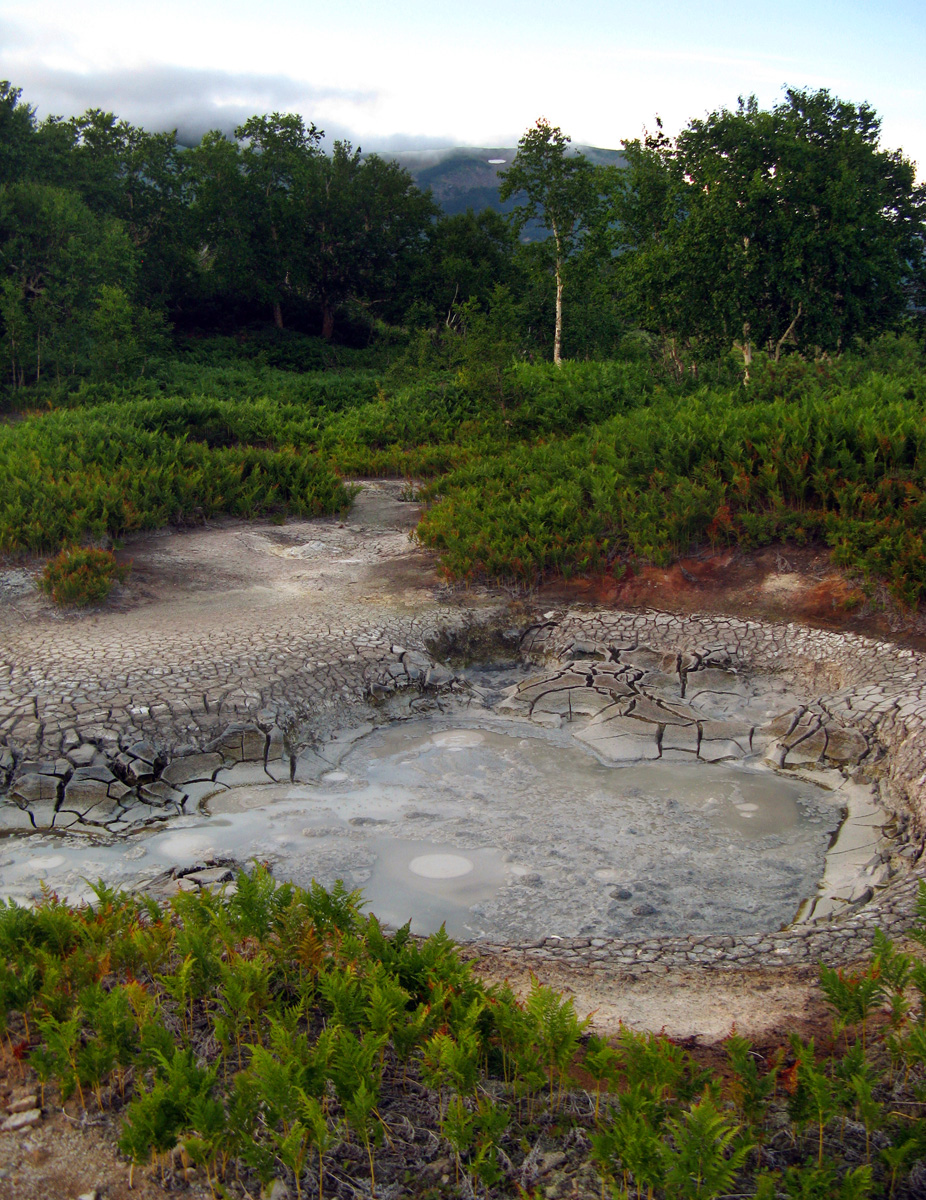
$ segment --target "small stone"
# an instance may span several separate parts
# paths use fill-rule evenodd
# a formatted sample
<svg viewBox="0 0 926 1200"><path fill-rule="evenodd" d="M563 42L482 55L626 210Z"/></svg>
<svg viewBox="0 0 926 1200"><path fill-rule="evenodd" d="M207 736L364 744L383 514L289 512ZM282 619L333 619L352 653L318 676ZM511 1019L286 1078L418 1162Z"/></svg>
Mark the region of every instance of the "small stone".
<svg viewBox="0 0 926 1200"><path fill-rule="evenodd" d="M111 811L113 806L108 790L108 781L104 781L94 778L73 779L66 785L62 802L62 808L80 812L84 812L91 807L108 801L108 807L107 811Z"/></svg>
<svg viewBox="0 0 926 1200"><path fill-rule="evenodd" d="M139 784L154 781L154 771L152 766L143 760L126 755L120 755L117 761L121 766L128 784Z"/></svg>
<svg viewBox="0 0 926 1200"><path fill-rule="evenodd" d="M640 904L633 905L631 910L634 915L642 917L647 916L652 916L657 914L657 909L648 903L638 903Z"/></svg>
<svg viewBox="0 0 926 1200"><path fill-rule="evenodd" d="M93 762L97 754L97 750L95 745L84 743L67 752L67 756L69 760L74 766L78 768L90 766Z"/></svg>
<svg viewBox="0 0 926 1200"><path fill-rule="evenodd" d="M38 1106L38 1096L33 1092L12 1101L7 1106L7 1110L10 1114L14 1114L28 1111Z"/></svg>
<svg viewBox="0 0 926 1200"><path fill-rule="evenodd" d="M20 770L23 775L36 773L43 775L56 775L55 764L52 760L47 760L24 759L20 764Z"/></svg>
<svg viewBox="0 0 926 1200"><path fill-rule="evenodd" d="M41 1110L38 1108L30 1108L32 1109L17 1113L7 1118L0 1126L0 1132L15 1132L32 1126L39 1122L41 1118Z"/></svg>
<svg viewBox="0 0 926 1200"><path fill-rule="evenodd" d="M0 799L0 832L33 832L35 828L32 818L28 809L19 805L11 799L7 801Z"/></svg>
<svg viewBox="0 0 926 1200"><path fill-rule="evenodd" d="M199 887L193 880L188 877L183 877L171 881L163 886L162 892L165 896L169 897L183 892L190 893L199 891Z"/></svg>
<svg viewBox="0 0 926 1200"><path fill-rule="evenodd" d="M698 748L698 757L707 762L715 762L733 758L740 758L745 756L745 752L741 744L733 740L713 739L709 740L702 738Z"/></svg>
<svg viewBox="0 0 926 1200"><path fill-rule="evenodd" d="M178 805L182 804L185 797L184 793L175 789L168 784L159 780L143 784L139 789L139 795L142 801L150 805L163 806L173 803Z"/></svg>
<svg viewBox="0 0 926 1200"><path fill-rule="evenodd" d="M631 899L633 894L631 890L623 887L617 887L610 892L609 894L613 899L625 901Z"/></svg>
<svg viewBox="0 0 926 1200"><path fill-rule="evenodd" d="M269 738L267 748L267 763L283 761L285 753L285 738L282 730L273 725L269 732Z"/></svg>
<svg viewBox="0 0 926 1200"><path fill-rule="evenodd" d="M789 766L816 763L822 758L827 742L826 735L822 729L818 729L795 743L793 739L798 736L798 731L788 739L789 745L787 750L786 761Z"/></svg>
<svg viewBox="0 0 926 1200"><path fill-rule="evenodd" d="M53 827L56 817L57 801L49 800L31 804L29 809L35 828L39 830L46 830Z"/></svg>
<svg viewBox="0 0 926 1200"><path fill-rule="evenodd" d="M827 741L825 755L827 759L843 764L856 762L868 751L868 744L864 737L856 731L832 726L827 726Z"/></svg>
<svg viewBox="0 0 926 1200"><path fill-rule="evenodd" d="M235 762L264 761L267 743L267 735L258 726L239 723L229 726L213 749Z"/></svg>
<svg viewBox="0 0 926 1200"><path fill-rule="evenodd" d="M93 780L108 783L114 780L117 777L105 766L91 766L78 767L74 772L71 778L71 783L78 782L84 780Z"/></svg>
<svg viewBox="0 0 926 1200"><path fill-rule="evenodd" d="M767 747L763 756L765 761L774 768L779 769L783 766L787 748L779 742L775 741Z"/></svg>
<svg viewBox="0 0 926 1200"><path fill-rule="evenodd" d="M181 785L192 781L211 780L217 770L221 768L223 764L222 756L216 753L191 755L173 760L161 774L161 779L165 782L172 785Z"/></svg>
<svg viewBox="0 0 926 1200"><path fill-rule="evenodd" d="M224 867L216 867L193 872L183 877L194 882L202 887L231 881L233 877L232 871Z"/></svg>
<svg viewBox="0 0 926 1200"><path fill-rule="evenodd" d="M128 752L131 757L142 761L150 766L154 765L157 759L157 751L150 741L144 740L135 743L130 747Z"/></svg>
<svg viewBox="0 0 926 1200"><path fill-rule="evenodd" d="M548 1173L565 1163L567 1158L566 1154L560 1151L552 1151L541 1154L538 1166L538 1174L543 1175Z"/></svg>

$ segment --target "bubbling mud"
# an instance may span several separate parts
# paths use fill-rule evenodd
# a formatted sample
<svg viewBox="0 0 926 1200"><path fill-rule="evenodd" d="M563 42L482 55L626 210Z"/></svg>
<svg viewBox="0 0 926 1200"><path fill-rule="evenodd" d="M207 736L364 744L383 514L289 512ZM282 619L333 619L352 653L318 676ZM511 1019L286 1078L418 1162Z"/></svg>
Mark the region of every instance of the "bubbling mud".
<svg viewBox="0 0 926 1200"><path fill-rule="evenodd" d="M0 848L0 893L20 899L35 893L36 880L74 900L84 897L97 876L120 886L139 886L168 867L223 857L270 862L276 877L330 886L338 879L362 889L366 902L382 921L426 934L443 924L454 938L517 942L551 935L629 937L681 933L763 933L789 923L825 875L828 848L845 814L841 795L752 759L734 762L674 761L608 762L566 732L492 714L458 713L429 719L394 722L356 740L312 783L218 787L197 812L173 821L169 828L108 845L44 836L7 840Z"/></svg>

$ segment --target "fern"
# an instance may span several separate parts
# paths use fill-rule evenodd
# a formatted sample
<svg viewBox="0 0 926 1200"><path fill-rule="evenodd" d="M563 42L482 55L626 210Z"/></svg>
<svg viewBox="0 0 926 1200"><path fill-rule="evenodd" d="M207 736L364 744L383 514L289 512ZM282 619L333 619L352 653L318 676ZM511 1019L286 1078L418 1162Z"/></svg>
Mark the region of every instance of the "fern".
<svg viewBox="0 0 926 1200"><path fill-rule="evenodd" d="M554 1085L558 1084L560 1095L563 1090L567 1073L577 1052L582 1033L590 1023L590 1017L581 1020L577 1017L572 1000L564 998L532 978L531 989L525 1004L526 1011L532 1024L534 1038L545 1057L549 1074L549 1097L551 1112L554 1106Z"/></svg>
<svg viewBox="0 0 926 1200"><path fill-rule="evenodd" d="M680 1200L710 1200L729 1191L751 1148L751 1142L741 1134L740 1127L727 1121L708 1096L684 1113L681 1120L669 1120L666 1131L670 1140L661 1144L660 1150L665 1172L665 1187Z"/></svg>

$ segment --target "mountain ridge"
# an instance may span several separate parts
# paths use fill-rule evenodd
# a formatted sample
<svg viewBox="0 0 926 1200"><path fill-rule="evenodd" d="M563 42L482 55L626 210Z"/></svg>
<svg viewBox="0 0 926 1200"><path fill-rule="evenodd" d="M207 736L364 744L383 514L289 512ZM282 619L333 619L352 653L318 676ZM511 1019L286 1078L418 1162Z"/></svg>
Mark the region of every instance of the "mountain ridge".
<svg viewBox="0 0 926 1200"><path fill-rule="evenodd" d="M441 150L403 151L385 155L409 171L417 186L423 190L430 188L433 196L446 215L455 215L471 208L476 212L489 208L501 213L509 213L515 206L514 198L503 203L499 196L499 174L509 167L517 152L517 147L458 147ZM572 152L583 155L596 165L623 165L625 161L620 151L583 145L571 147Z"/></svg>

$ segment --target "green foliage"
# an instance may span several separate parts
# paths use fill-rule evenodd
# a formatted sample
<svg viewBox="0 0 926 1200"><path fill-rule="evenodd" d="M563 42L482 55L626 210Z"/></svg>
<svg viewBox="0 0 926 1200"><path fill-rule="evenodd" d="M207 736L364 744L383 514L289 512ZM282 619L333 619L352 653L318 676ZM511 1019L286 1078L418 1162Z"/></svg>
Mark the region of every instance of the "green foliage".
<svg viewBox="0 0 926 1200"><path fill-rule="evenodd" d="M604 1179L615 1180L620 1176L625 1195L632 1179L639 1195L645 1189L653 1189L663 1186L665 1177L665 1162L661 1150L663 1144L661 1134L665 1119L665 1110L640 1085L631 1083L617 1110L612 1111L599 1130L591 1136L592 1155Z"/></svg>
<svg viewBox="0 0 926 1200"><path fill-rule="evenodd" d="M761 1126L770 1099L775 1091L778 1069L774 1067L762 1074L759 1069L758 1058L748 1040L733 1034L724 1044L734 1076L732 1095L738 1114L750 1129Z"/></svg>
<svg viewBox="0 0 926 1200"><path fill-rule="evenodd" d="M739 1127L727 1121L710 1097L706 1097L682 1115L682 1120L674 1119L667 1123L667 1132L671 1141L662 1143L661 1152L665 1168L665 1183L671 1194L683 1200L709 1200L729 1191L750 1150L750 1142L741 1136Z"/></svg>
<svg viewBox="0 0 926 1200"><path fill-rule="evenodd" d="M555 291L554 364L561 363L563 315L563 295L568 261L582 248L584 241L600 218L599 214L603 176L583 155L568 155L567 149L570 138L543 117L521 137L513 163L503 174L499 194L502 201L513 198L519 201L512 214L513 225L520 233L529 220L538 220L551 235Z"/></svg>
<svg viewBox="0 0 926 1200"><path fill-rule="evenodd" d="M789 1167L785 1176L785 1184L788 1200L864 1200L871 1195L872 1180L870 1167L864 1166L851 1170L842 1175L834 1164L821 1162L815 1165L810 1164L800 1167Z"/></svg>
<svg viewBox="0 0 926 1200"><path fill-rule="evenodd" d="M703 389L691 396L667 392L570 436L508 443L505 453L474 458L447 473L432 490L441 500L426 514L419 531L423 540L439 549L447 572L456 577L498 576L534 580L545 575L623 570L626 563L642 560L662 564L704 543L754 545L780 540L825 539L833 548L836 562L866 576L885 578L899 601L915 605L926 589L921 527L926 481L923 475L922 373L899 377L870 373L855 381L846 368L842 378L804 379L804 390L796 400L744 398L741 394Z"/></svg>
<svg viewBox="0 0 926 1200"><path fill-rule="evenodd" d="M884 986L881 980L881 965L877 958L865 973L847 974L841 970L835 971L821 964L820 971L820 984L827 1001L837 1014L837 1028L857 1024L861 1025L863 1045L865 1040L868 1018L885 1000Z"/></svg>
<svg viewBox="0 0 926 1200"><path fill-rule="evenodd" d="M629 167L615 173L612 232L621 250L616 264L629 317L645 329L682 340L702 359L736 346L748 374L754 346L777 358L788 345L808 354L840 350L855 338L900 325L912 293L923 286L923 224L926 193L915 182L914 165L900 154L879 147L880 121L870 106L842 102L826 91L786 90L784 99L766 112L753 97L689 123L674 142L661 133L623 144Z"/></svg>
<svg viewBox="0 0 926 1200"><path fill-rule="evenodd" d="M149 1090L142 1090L129 1106L119 1143L120 1149L136 1162L142 1162L154 1153L162 1153L173 1148L183 1128L213 1128L221 1123L216 1110L207 1105L216 1079L216 1072L198 1067L192 1051L175 1049L171 1056L159 1056L158 1070Z"/></svg>
<svg viewBox="0 0 926 1200"><path fill-rule="evenodd" d="M4 346L4 376L14 389L40 382L44 375L70 375L91 356L95 324L125 282L131 282L135 268L135 250L118 220L96 216L75 193L41 183L0 184L0 329ZM131 308L125 300L124 321L131 322Z"/></svg>
<svg viewBox="0 0 926 1200"><path fill-rule="evenodd" d="M75 547L63 550L46 564L40 580L40 587L60 606L84 606L105 600L116 581L125 581L130 569L127 565L119 564L111 551L89 548Z"/></svg>
<svg viewBox="0 0 926 1200"><path fill-rule="evenodd" d="M555 1096L554 1087L558 1085L560 1096L564 1090L569 1070L578 1051L581 1035L590 1023L591 1018L579 1019L571 999L565 999L551 989L532 979L531 989L524 1006L531 1023L533 1044L541 1051L549 1077L550 1105L552 1111Z"/></svg>
<svg viewBox="0 0 926 1200"><path fill-rule="evenodd" d="M602 1086L608 1087L619 1078L621 1055L607 1041L592 1034L588 1039L582 1062L583 1069L592 1077L596 1084L595 1107L595 1119L599 1113Z"/></svg>
<svg viewBox="0 0 926 1200"><path fill-rule="evenodd" d="M331 469L314 456L293 448L292 435L279 421L271 406L201 401L146 401L49 414L0 427L0 552L42 552L87 536L99 538L160 526L169 521L194 521L222 511L250 517L289 512L307 516L343 511L351 495Z"/></svg>
<svg viewBox="0 0 926 1200"><path fill-rule="evenodd" d="M481 307L488 305L496 288L516 285L518 281L514 257L518 236L503 216L489 208L477 214L472 211L440 218L432 225L429 235L429 253L420 268L422 275L415 287L417 320L414 312L409 314L409 323L419 326L432 326L434 322L451 320L454 306L462 302L472 302Z"/></svg>
<svg viewBox="0 0 926 1200"><path fill-rule="evenodd" d="M703 545L828 542L835 562L868 579L884 579L899 602L915 606L926 588L923 513L926 509L922 353L910 339L890 338L834 363L756 362L748 395L728 369L718 367L713 384L687 373L677 382L647 353L604 363L532 364L494 359L489 347L502 335L486 331L508 302L502 297L485 312L466 305L461 329L440 336L461 343L452 368L409 376L405 366L386 378L358 371L298 374L239 360L223 367L187 358L164 363L126 389L92 381L65 396L69 408L0 427L0 549L8 552L53 550L82 539L111 537L173 521L197 521L221 511L249 517L341 511L350 499L339 474L393 474L429 479L423 498L431 503L417 533L440 552L444 572L453 577L539 578L601 572L619 576L640 561L662 564Z"/></svg>
<svg viewBox="0 0 926 1200"><path fill-rule="evenodd" d="M522 1004L508 986L486 989L443 932L419 942L404 928L389 936L342 884L331 893L276 883L265 869L239 874L233 898L183 893L165 907L97 885L92 905L74 909L49 896L35 908L0 904L0 1028L11 1045L17 1038L49 1104L73 1097L79 1105L121 1109L119 1146L134 1164L197 1165L216 1196L237 1176L252 1195L274 1178L288 1178L296 1194L326 1194L326 1179L393 1186L403 1146L414 1146L413 1163L452 1152L460 1191L495 1198L512 1194L537 1138L562 1138L576 1167L587 1137L590 1161L617 1197L698 1200L731 1195L850 1200L899 1190L924 1148L921 1078L926 1060L926 1029L917 1012L901 1012L886 1037L907 1078L884 1079L885 1037L873 1022L867 1041L846 1038L841 1054L821 1054L812 1042L791 1041L792 1064L763 1069L748 1040L734 1035L726 1043L729 1071L709 1072L686 1050L664 1036L623 1029L615 1044L593 1037L581 1048L585 1026L568 1001L535 981ZM885 990L907 986L920 965L879 936L872 962L856 978L880 979ZM572 1075L581 1068L609 1092L607 1104L593 1106ZM837 975L832 998L854 1016L845 1031L861 1026L852 985L846 995ZM777 1174L761 1170L765 1142L775 1146ZM412 1135L409 1114L430 1123L430 1133Z"/></svg>
<svg viewBox="0 0 926 1200"><path fill-rule="evenodd" d="M192 185L191 223L207 249L201 264L203 287L212 292L245 298L270 307L278 329L284 325L284 310L312 303L320 310L322 336L332 338L337 313L350 301L387 304L403 285L424 248L427 229L436 209L430 197L419 191L404 168L374 155L363 157L348 143L336 141L329 157L318 149L322 132L295 115L277 113L251 118L235 130L234 142L215 130L190 152L187 164Z"/></svg>
<svg viewBox="0 0 926 1200"><path fill-rule="evenodd" d="M90 329L92 333L91 372L94 378L111 379L143 373L150 357L166 350L168 338L165 322L161 314L134 306L123 287L105 284L100 287L95 308L90 318Z"/></svg>
<svg viewBox="0 0 926 1200"><path fill-rule="evenodd" d="M818 1131L818 1164L822 1166L824 1154L824 1135L827 1124L838 1113L839 1095L831 1078L816 1065L813 1038L806 1046L793 1034L791 1040L797 1063L797 1085L789 1105L790 1113L798 1128L803 1129L809 1123L815 1123Z"/></svg>

